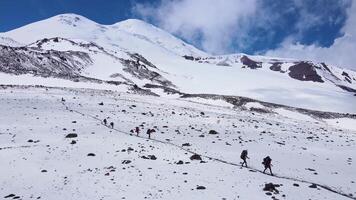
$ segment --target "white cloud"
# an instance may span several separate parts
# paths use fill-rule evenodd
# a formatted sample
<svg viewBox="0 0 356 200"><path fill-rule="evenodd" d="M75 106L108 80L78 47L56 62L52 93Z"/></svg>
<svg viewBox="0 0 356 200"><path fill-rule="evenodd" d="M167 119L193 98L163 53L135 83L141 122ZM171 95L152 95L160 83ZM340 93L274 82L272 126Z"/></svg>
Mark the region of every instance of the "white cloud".
<svg viewBox="0 0 356 200"><path fill-rule="evenodd" d="M293 30L290 32L286 31L287 36L277 49L267 51L264 55L294 58L324 62L345 67L356 69L353 56L356 55L356 0L345 0L331 1L331 4L327 4L328 0L319 0L315 1L311 4L309 0L288 0L284 1L262 0L162 0L155 4L136 4L133 9L134 13L147 20L153 22L162 28L180 37L210 53L223 54L241 49L250 49L255 44L262 41L273 42L274 37L283 29ZM306 37L309 30L317 28L324 24L339 24L343 22L346 13L338 13L347 7L347 20L341 31L342 37L335 39L333 44L329 47L323 47L319 45L317 40L311 45L303 45L299 43L302 39ZM285 18L291 15L298 18L291 25L289 20ZM316 12L313 7L321 9ZM266 44L267 49L270 44ZM350 2L353 3L350 7Z"/></svg>
<svg viewBox="0 0 356 200"><path fill-rule="evenodd" d="M244 38L247 31L246 23L249 17L254 16L257 5L256 0L171 0L163 0L157 7L146 4L136 4L134 11L142 17L156 21L162 28L170 32L177 34L191 42L197 41L201 42L200 46L207 51L217 53L224 53L230 48L232 48L231 40L234 39L242 40Z"/></svg>
<svg viewBox="0 0 356 200"><path fill-rule="evenodd" d="M355 54L356 56L356 3L354 0L351 6L347 12L347 19L345 24L341 31L343 34L343 36L335 39L333 44L329 47L321 47L317 45L302 45L295 41L293 37L290 37L284 40L284 41L280 47L274 50L267 51L266 54L270 56L287 57L310 60L329 63L335 65L349 68L356 69Z"/></svg>

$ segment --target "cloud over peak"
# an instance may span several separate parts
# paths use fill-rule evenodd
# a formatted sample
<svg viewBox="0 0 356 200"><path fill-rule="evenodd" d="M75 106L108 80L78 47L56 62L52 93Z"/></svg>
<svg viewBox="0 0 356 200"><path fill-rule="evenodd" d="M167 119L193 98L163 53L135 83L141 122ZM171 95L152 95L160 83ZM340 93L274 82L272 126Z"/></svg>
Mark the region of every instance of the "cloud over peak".
<svg viewBox="0 0 356 200"><path fill-rule="evenodd" d="M296 58L305 59L322 62L326 62L338 66L350 68L355 70L356 68L355 58L354 55L356 55L356 3L353 3L352 6L347 9L347 19L344 25L341 29L342 36L335 39L332 45L328 47L323 47L316 44L309 45L305 45L301 44L297 41L293 37L285 39L282 44L278 48L268 51L264 54L272 56L289 57Z"/></svg>
<svg viewBox="0 0 356 200"><path fill-rule="evenodd" d="M159 26L168 31L178 35L191 42L197 41L202 48L207 51L217 53L224 53L227 49L232 48L230 44L232 38L241 37L244 35L236 35L234 34L246 32L241 25L242 24L246 23L248 17L252 16L256 11L256 0L225 0L221 1L209 0L193 0L195 1L185 0L174 1L170 0L163 0L158 5L142 4L137 4L134 8L135 13L148 20L156 22Z"/></svg>
<svg viewBox="0 0 356 200"><path fill-rule="evenodd" d="M211 0L160 0L154 3L136 3L132 9L134 14L178 36L210 53L221 54L239 52L259 54L322 61L351 68L353 63L353 56L356 52L355 25L356 8L353 0L317 0L313 1L305 0L223 0L219 1Z"/></svg>

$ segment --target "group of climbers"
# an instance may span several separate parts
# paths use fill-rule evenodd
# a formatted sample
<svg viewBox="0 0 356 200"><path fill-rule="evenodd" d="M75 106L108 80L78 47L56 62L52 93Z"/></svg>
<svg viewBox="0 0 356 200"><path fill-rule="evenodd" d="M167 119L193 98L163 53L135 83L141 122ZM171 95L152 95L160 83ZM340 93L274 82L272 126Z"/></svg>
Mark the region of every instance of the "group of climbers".
<svg viewBox="0 0 356 200"><path fill-rule="evenodd" d="M262 164L264 165L264 169L263 173L265 173L268 168L269 170L271 175L273 176L272 169L270 168L274 165L271 164L272 160L269 156L268 156L263 159ZM247 167L247 163L246 159L249 159L248 155L248 151L247 150L243 150L240 157L243 160L242 165L243 167L245 163L246 168Z"/></svg>
<svg viewBox="0 0 356 200"><path fill-rule="evenodd" d="M113 129L114 127L114 123L112 122L110 122L109 126L108 123L108 122L106 118L103 119L103 123L106 127L107 125L108 127ZM151 139L151 134L157 131L154 129L148 129L146 133L148 135L148 139ZM135 127L135 129L133 129L129 132L133 133L135 132L138 137L140 132L140 131L139 127Z"/></svg>
<svg viewBox="0 0 356 200"><path fill-rule="evenodd" d="M151 134L157 131L154 130L156 129L147 129L146 134L147 134L149 139L151 139ZM137 136L139 136L140 130L140 128L138 127L136 127L129 132L134 133L136 133Z"/></svg>
<svg viewBox="0 0 356 200"><path fill-rule="evenodd" d="M106 117L103 121L103 123L106 127L107 126L113 129L114 127L114 122L110 122L109 126L108 126L107 122L108 124Z"/></svg>

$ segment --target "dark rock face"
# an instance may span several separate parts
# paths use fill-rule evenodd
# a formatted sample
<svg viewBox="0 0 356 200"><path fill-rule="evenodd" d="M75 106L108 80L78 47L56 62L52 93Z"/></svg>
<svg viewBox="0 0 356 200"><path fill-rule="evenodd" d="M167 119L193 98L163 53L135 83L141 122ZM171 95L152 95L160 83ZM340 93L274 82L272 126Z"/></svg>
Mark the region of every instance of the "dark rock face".
<svg viewBox="0 0 356 200"><path fill-rule="evenodd" d="M46 77L52 76L56 77L75 76L79 76L81 71L88 65L92 63L92 61L87 53L82 52L70 51L66 51L44 50L39 49L30 47L12 47L0 45L0 71L3 72L17 75L30 73L28 74L39 75Z"/></svg>
<svg viewBox="0 0 356 200"><path fill-rule="evenodd" d="M104 81L88 77L82 75L82 71L89 66L93 64L93 61L88 53L80 51L69 51L43 50L42 46L47 43L52 42L58 42L63 41L71 43L73 46L77 46L94 53L101 53L113 59L117 60L124 66L123 70L133 76L142 80L146 79L163 86L176 87L170 81L164 78L161 74L157 72L157 67L150 62L141 55L136 53L132 53L126 52L130 58L126 59L121 58L114 55L105 50L104 48L93 43L83 44L85 43L79 43L63 38L45 38L34 43L30 46L18 47L13 47L0 45L0 72L18 75L25 74L30 74L43 77L53 77L72 80L77 82L80 81L87 81L100 83L104 82L117 85L122 84L122 82L108 81ZM133 82L122 74L118 73L111 74L111 78L120 77L128 83L133 84Z"/></svg>
<svg viewBox="0 0 356 200"><path fill-rule="evenodd" d="M348 73L347 73L343 71L342 76L344 76L345 80L350 83L352 83L352 80Z"/></svg>
<svg viewBox="0 0 356 200"><path fill-rule="evenodd" d="M131 58L132 59L120 59L121 63L125 66L124 71L129 73L135 77L141 79L147 79L153 82L155 82L163 86L170 87L176 87L173 83L166 79L158 73L154 71L153 71L149 68L156 69L157 69L157 67L148 61L142 56L138 54L129 54Z"/></svg>
<svg viewBox="0 0 356 200"><path fill-rule="evenodd" d="M262 68L262 64L261 62L257 62L252 60L246 56L242 56L241 59L240 59L244 66L249 67L247 68L253 69Z"/></svg>
<svg viewBox="0 0 356 200"><path fill-rule="evenodd" d="M352 88L342 85L336 85L339 87L344 90L348 92L351 92L356 93L356 90Z"/></svg>
<svg viewBox="0 0 356 200"><path fill-rule="evenodd" d="M332 73L328 66L324 63L321 63L322 67L330 73Z"/></svg>
<svg viewBox="0 0 356 200"><path fill-rule="evenodd" d="M294 65L289 68L289 76L292 78L303 81L310 81L323 83L324 82L322 78L317 72L314 65L310 63L306 62L300 62L295 65Z"/></svg>

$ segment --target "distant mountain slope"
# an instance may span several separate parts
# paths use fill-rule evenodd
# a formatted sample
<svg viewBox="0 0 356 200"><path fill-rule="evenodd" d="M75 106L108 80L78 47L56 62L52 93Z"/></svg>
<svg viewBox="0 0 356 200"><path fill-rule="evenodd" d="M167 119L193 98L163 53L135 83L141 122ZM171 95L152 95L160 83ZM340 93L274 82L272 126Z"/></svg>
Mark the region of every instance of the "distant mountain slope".
<svg viewBox="0 0 356 200"><path fill-rule="evenodd" d="M108 52L103 48L93 43L83 42L76 42L62 38L53 38L49 39L43 39L24 47L12 47L0 45L0 71L16 75L29 73L37 76L48 77L56 77L75 80L79 77L93 80L95 79L107 81L122 82L126 82L131 84L140 83L140 84L153 83L168 87L175 87L172 83L163 77L157 67L138 54L133 54L126 52Z"/></svg>
<svg viewBox="0 0 356 200"><path fill-rule="evenodd" d="M50 38L59 37L73 39L80 39L88 41L95 41L99 43L104 43L108 45L118 46L125 49L136 51L140 47L147 46L152 49L157 51L158 48L180 56L187 55L199 56L208 55L207 53L203 52L162 30L149 24L140 20L132 19L124 21L111 25L101 25L82 16L74 14L63 14L42 21L36 22L0 35L11 38L19 42L26 44L45 38Z"/></svg>
<svg viewBox="0 0 356 200"><path fill-rule="evenodd" d="M117 83L123 83L133 85L151 90L160 95L170 95L161 88L172 89L183 93L229 95L243 96L267 102L282 104L291 106L318 110L356 113L355 97L356 93L356 72L332 66L322 63L315 63L307 61L238 54L216 56L210 55L188 44L168 33L143 21L131 19L111 25L102 25L75 14L63 14L4 33L0 33L1 42L0 51L0 69L1 73L22 74L32 74L36 76L62 78L77 81L87 81Z"/></svg>

